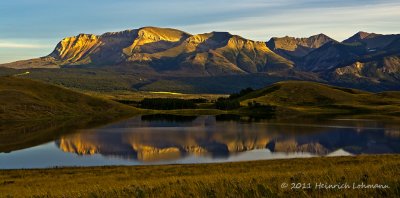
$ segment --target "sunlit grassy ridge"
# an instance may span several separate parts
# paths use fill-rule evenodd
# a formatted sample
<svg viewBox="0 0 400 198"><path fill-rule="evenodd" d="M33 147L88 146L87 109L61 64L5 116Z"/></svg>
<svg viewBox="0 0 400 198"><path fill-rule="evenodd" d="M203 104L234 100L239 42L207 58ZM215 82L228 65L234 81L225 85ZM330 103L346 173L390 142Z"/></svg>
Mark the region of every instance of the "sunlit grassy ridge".
<svg viewBox="0 0 400 198"><path fill-rule="evenodd" d="M29 197L33 196L42 197L278 197L396 197L400 196L400 155L382 155L380 156L333 157L301 159L279 160L259 161L217 164L177 165L114 167L66 168L56 169L20 170L0 171L0 188L1 196ZM387 185L391 188L383 189L315 189L314 185L319 182L329 184L340 184L347 183L352 186L354 184L376 184ZM291 183L311 183L313 189L290 189ZM280 187L284 182L290 186L286 188Z"/></svg>
<svg viewBox="0 0 400 198"><path fill-rule="evenodd" d="M270 105L286 109L289 109L301 112L309 112L319 113L336 112L360 114L365 113L395 115L400 115L400 92L392 92L372 93L358 90L332 86L318 83L302 81L286 81L284 82L279 82L265 88L254 91L239 98L242 105L245 106L254 101L263 105Z"/></svg>
<svg viewBox="0 0 400 198"><path fill-rule="evenodd" d="M61 118L68 117L87 117L108 116L112 117L124 114L133 114L138 111L137 109L114 102L90 96L60 87L32 80L12 77L0 77L0 119L3 121L32 120Z"/></svg>

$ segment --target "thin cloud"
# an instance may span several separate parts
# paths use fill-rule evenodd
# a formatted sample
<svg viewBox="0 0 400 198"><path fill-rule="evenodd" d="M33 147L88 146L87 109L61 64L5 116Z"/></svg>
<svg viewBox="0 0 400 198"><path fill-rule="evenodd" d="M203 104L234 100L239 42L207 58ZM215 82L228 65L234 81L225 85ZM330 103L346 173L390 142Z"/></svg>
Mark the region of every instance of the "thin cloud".
<svg viewBox="0 0 400 198"><path fill-rule="evenodd" d="M37 44L24 44L20 43L4 42L0 42L0 48L14 48L25 49L23 48L28 49L33 49L48 48L49 46Z"/></svg>
<svg viewBox="0 0 400 198"><path fill-rule="evenodd" d="M398 18L400 18L400 3L388 3L384 4L376 5L355 6L324 8L300 8L289 10L279 14L260 13L256 16L230 19L214 22L210 22L187 25L183 25L179 27L190 32L194 32L199 33L205 31L219 30L228 31L232 33L237 34L253 39L264 41L269 38L275 36L280 37L286 35L300 37L305 37L320 33L324 33L329 35L338 40L343 40L358 31L373 31L379 33L398 33L400 25Z"/></svg>

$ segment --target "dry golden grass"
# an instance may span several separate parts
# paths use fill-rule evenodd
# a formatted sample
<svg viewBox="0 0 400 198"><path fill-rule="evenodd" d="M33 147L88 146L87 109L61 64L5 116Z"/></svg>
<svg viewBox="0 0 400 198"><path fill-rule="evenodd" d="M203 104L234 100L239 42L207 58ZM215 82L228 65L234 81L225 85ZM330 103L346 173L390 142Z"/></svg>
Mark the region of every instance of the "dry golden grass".
<svg viewBox="0 0 400 198"><path fill-rule="evenodd" d="M86 118L101 117L117 117L123 115L131 115L139 113L141 111L136 108L100 98L94 97L57 86L32 80L14 77L0 77L0 122L11 121L28 121L50 119L56 119L54 118L64 119L67 117L82 117Z"/></svg>
<svg viewBox="0 0 400 198"><path fill-rule="evenodd" d="M23 197L27 196L40 197L278 197L400 197L400 155L382 155L380 156L328 157L301 159L258 161L233 163L213 164L182 165L141 166L66 168L26 170L6 170L0 171L0 196ZM353 183L376 184L389 185L389 189L314 189L290 189L291 183L310 183L313 188L316 182L331 184L349 183L352 187ZM287 183L289 188L281 188L282 183Z"/></svg>
<svg viewBox="0 0 400 198"><path fill-rule="evenodd" d="M400 105L399 92L389 92L375 93L341 87L337 87L319 83L303 81L285 81L283 82L279 82L265 88L254 91L239 98L242 106L246 106L253 101L265 105L270 105L275 106L281 110L291 110L299 114L303 113L308 114L343 114L364 115L368 114L375 115L382 115L398 117L400 110Z"/></svg>

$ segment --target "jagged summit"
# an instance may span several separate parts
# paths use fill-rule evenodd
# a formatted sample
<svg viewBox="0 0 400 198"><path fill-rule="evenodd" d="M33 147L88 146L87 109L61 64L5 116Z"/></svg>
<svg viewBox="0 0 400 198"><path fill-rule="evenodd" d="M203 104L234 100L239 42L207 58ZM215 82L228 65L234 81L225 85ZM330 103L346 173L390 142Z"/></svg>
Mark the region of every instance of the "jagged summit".
<svg viewBox="0 0 400 198"><path fill-rule="evenodd" d="M324 34L321 33L319 34L304 38L299 38L287 36L283 37L275 37L271 38L268 42L271 49L281 49L294 50L299 46L311 48L317 48L330 41L334 41L335 40L329 37Z"/></svg>
<svg viewBox="0 0 400 198"><path fill-rule="evenodd" d="M320 47L325 44L331 41L335 41L333 39L321 33L317 35L311 36L307 38L297 38L288 36L282 37L274 37L270 39L267 43L268 47L273 50L273 51L286 58L291 59L304 56L309 53L313 50Z"/></svg>
<svg viewBox="0 0 400 198"><path fill-rule="evenodd" d="M377 50L385 48L387 46L397 39L399 39L400 35L398 34L391 34L385 35L381 34L371 33L360 31L349 38L343 41L342 43L349 43L347 44L355 43L359 43L363 45L370 50Z"/></svg>
<svg viewBox="0 0 400 198"><path fill-rule="evenodd" d="M381 36L381 34L370 33L362 31L360 31L358 32L349 38L343 41L345 43L347 43L360 42L361 40L375 38L373 37Z"/></svg>

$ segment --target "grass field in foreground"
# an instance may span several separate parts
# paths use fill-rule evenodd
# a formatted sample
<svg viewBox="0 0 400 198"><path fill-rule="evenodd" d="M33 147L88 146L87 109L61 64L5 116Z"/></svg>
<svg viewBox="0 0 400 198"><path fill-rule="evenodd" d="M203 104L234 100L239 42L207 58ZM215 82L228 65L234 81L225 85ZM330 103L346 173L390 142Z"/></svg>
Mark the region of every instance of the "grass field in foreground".
<svg viewBox="0 0 400 198"><path fill-rule="evenodd" d="M105 167L67 168L25 170L0 170L0 196L69 197L274 197L278 196L287 197L394 197L400 197L400 155L370 155L368 156L346 157L327 157L303 159L292 159L214 164L180 165L140 166ZM331 184L348 184L351 189L328 189L316 187L316 183ZM390 188L384 189L367 189L363 188L353 189L353 183L357 185L375 184L386 185ZM310 185L311 189L291 189L292 183ZM287 188L281 188L287 184Z"/></svg>

